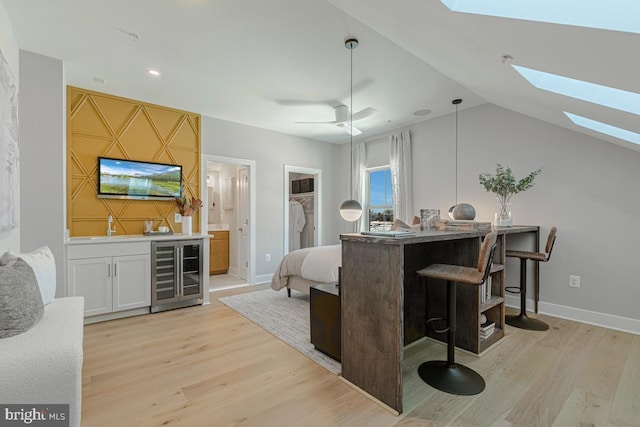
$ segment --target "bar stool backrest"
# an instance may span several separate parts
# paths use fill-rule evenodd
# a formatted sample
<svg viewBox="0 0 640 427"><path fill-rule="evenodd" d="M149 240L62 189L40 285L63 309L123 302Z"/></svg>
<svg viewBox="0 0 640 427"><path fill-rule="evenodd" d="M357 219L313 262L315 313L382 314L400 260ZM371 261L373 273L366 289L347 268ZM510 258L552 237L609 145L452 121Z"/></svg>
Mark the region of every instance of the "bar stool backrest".
<svg viewBox="0 0 640 427"><path fill-rule="evenodd" d="M495 249L497 238L497 231L492 231L486 235L482 244L478 260L478 265L477 267L479 272L483 273L484 280L486 278L489 272Z"/></svg>
<svg viewBox="0 0 640 427"><path fill-rule="evenodd" d="M545 261L549 261L553 247L555 243L556 238L557 228L556 226L553 226L550 230L547 240L545 248Z"/></svg>

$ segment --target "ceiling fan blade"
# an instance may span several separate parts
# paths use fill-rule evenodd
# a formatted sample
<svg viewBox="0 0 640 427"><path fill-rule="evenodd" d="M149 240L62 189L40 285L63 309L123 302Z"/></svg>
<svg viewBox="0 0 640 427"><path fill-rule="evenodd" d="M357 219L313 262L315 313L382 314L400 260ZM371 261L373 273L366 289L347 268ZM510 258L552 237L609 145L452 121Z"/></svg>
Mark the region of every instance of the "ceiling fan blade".
<svg viewBox="0 0 640 427"><path fill-rule="evenodd" d="M293 123L300 124L335 124L340 123L336 121L322 122L309 122L297 121Z"/></svg>
<svg viewBox="0 0 640 427"><path fill-rule="evenodd" d="M368 107L356 113L354 113L351 119L353 121L360 120L369 117L377 112L376 108Z"/></svg>
<svg viewBox="0 0 640 427"><path fill-rule="evenodd" d="M285 99L281 100L276 100L276 103L280 105L287 106L318 106L325 105L325 102L321 101L317 101L295 100L290 100Z"/></svg>
<svg viewBox="0 0 640 427"><path fill-rule="evenodd" d="M291 99L278 99L274 101L279 105L286 106L329 106L333 108L341 104L337 99L317 100L307 100L297 99L299 100Z"/></svg>
<svg viewBox="0 0 640 427"><path fill-rule="evenodd" d="M343 125L345 126L339 126L343 129L349 134L353 136L356 136L362 134L362 131L354 127L350 126L347 124Z"/></svg>

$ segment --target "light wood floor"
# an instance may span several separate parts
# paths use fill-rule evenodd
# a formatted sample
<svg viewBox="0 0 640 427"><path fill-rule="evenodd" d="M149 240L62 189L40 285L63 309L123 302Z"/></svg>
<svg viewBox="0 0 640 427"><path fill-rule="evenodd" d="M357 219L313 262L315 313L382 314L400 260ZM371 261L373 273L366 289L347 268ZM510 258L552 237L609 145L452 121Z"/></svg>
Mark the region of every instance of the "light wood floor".
<svg viewBox="0 0 640 427"><path fill-rule="evenodd" d="M487 383L486 391L476 396L454 396L436 390L421 382L414 373L421 361L445 356L445 347L426 341L405 350L405 413L397 418L297 351L216 300L221 296L265 288L260 286L210 294L212 305L196 307L93 324L85 326L83 381L82 426L233 426L454 426L640 426L640 337L556 318L540 316L552 326L548 332L521 331L507 326L507 336L501 343L480 358L462 353L457 354L458 361L480 371Z"/></svg>

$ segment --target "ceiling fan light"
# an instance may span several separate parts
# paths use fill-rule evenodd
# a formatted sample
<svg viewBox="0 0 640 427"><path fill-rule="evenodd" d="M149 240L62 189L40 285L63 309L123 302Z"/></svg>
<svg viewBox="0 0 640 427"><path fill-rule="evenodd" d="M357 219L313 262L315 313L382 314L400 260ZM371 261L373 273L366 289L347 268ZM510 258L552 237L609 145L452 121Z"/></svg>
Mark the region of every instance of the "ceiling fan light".
<svg viewBox="0 0 640 427"><path fill-rule="evenodd" d="M352 222L357 220L361 217L362 213L362 208L359 202L355 200L348 200L344 201L340 207L340 214L343 219L347 221Z"/></svg>

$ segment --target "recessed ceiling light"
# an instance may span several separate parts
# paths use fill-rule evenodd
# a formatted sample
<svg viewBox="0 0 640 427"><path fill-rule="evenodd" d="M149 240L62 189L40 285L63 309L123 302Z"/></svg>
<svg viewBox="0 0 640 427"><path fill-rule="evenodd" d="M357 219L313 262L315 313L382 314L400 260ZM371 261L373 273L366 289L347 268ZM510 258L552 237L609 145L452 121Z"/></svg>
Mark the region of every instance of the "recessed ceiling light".
<svg viewBox="0 0 640 427"><path fill-rule="evenodd" d="M94 79L94 82L98 83L103 84L105 83L105 79L97 76L94 76L93 81Z"/></svg>
<svg viewBox="0 0 640 427"><path fill-rule="evenodd" d="M624 111L636 114L640 114L640 94L570 78L515 65L511 66L517 71L535 87L541 89L553 92L581 100Z"/></svg>
<svg viewBox="0 0 640 427"><path fill-rule="evenodd" d="M508 54L505 54L501 56L501 61L503 64L512 62L513 61L513 57L512 56Z"/></svg>
<svg viewBox="0 0 640 427"><path fill-rule="evenodd" d="M628 0L588 0L495 0L491 1L467 0L440 0L446 7L455 12L459 12L550 23L636 33L640 33L640 22L637 18L640 14L640 2Z"/></svg>
<svg viewBox="0 0 640 427"><path fill-rule="evenodd" d="M640 134L621 128L570 113L565 111L564 114L576 125L590 129L600 133L615 137L616 138L628 141L636 144L640 144Z"/></svg>
<svg viewBox="0 0 640 427"><path fill-rule="evenodd" d="M152 76L155 77L159 77L161 75L160 71L159 71L155 69L147 69L147 73Z"/></svg>
<svg viewBox="0 0 640 427"><path fill-rule="evenodd" d="M418 110L413 113L415 117L416 116L425 116L430 114L431 112L431 110L427 109L420 109L422 110Z"/></svg>

